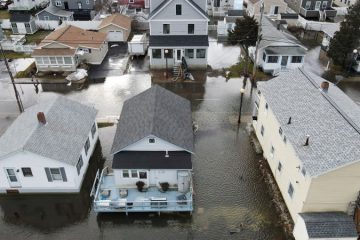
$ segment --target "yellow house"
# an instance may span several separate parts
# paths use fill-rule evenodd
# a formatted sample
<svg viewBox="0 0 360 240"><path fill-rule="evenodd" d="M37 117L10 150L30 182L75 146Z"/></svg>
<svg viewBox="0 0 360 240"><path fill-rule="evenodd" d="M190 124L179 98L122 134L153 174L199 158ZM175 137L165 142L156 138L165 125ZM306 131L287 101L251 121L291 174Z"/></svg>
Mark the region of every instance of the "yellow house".
<svg viewBox="0 0 360 240"><path fill-rule="evenodd" d="M282 73L277 77L267 82L258 83L258 92L255 102L255 108L253 126L267 160L291 215L296 224L299 213L312 212L347 212L352 204L357 198L360 190L360 108L345 94L339 88L323 79L308 72L303 69L296 69L289 72Z"/></svg>

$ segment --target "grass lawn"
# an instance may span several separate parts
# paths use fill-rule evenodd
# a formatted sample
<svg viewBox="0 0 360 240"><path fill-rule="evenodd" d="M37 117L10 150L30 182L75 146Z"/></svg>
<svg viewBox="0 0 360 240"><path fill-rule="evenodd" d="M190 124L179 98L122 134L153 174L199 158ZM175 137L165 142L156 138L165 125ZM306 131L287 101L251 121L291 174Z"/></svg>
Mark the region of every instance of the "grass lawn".
<svg viewBox="0 0 360 240"><path fill-rule="evenodd" d="M26 44L39 44L48 34L52 32L53 31L51 31L40 30L35 33L30 35L26 35Z"/></svg>
<svg viewBox="0 0 360 240"><path fill-rule="evenodd" d="M0 10L0 19L9 19L10 17L10 12L9 14L8 10Z"/></svg>
<svg viewBox="0 0 360 240"><path fill-rule="evenodd" d="M230 71L230 77L233 78L241 77L243 75L244 69L244 61L243 61L231 66L231 67L224 70L229 71ZM258 69L256 73L256 80L259 81L267 80L273 77L264 73L260 70ZM248 68L248 72L251 73L252 73L253 65L250 61Z"/></svg>
<svg viewBox="0 0 360 240"><path fill-rule="evenodd" d="M25 58L28 58L32 56L29 54L22 53L10 51L4 51L5 55L6 58L9 59Z"/></svg>

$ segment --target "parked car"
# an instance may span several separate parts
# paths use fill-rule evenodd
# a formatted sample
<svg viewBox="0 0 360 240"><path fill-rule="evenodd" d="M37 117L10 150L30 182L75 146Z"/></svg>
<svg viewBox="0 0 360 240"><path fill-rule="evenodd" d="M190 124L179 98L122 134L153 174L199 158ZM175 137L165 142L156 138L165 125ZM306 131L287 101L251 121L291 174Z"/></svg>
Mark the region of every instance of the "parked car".
<svg viewBox="0 0 360 240"><path fill-rule="evenodd" d="M1 0L0 3L0 9L8 9L8 4L9 6L12 2L8 0Z"/></svg>

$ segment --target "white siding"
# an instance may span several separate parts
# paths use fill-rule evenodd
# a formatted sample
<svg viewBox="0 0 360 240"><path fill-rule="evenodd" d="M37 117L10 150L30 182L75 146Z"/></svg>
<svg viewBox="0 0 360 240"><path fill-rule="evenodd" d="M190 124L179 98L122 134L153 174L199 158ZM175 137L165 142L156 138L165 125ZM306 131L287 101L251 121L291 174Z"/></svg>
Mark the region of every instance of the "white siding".
<svg viewBox="0 0 360 240"><path fill-rule="evenodd" d="M309 238L306 227L305 223L301 216L300 217L298 214L296 223L294 227L293 233L295 240L309 240Z"/></svg>
<svg viewBox="0 0 360 240"><path fill-rule="evenodd" d="M150 35L164 35L163 32L163 24L170 24L170 34L164 34L167 35L207 35L208 33L208 24L206 20L199 19L201 20L194 19L193 21L189 20L177 21L179 20L156 20L150 21ZM194 34L188 34L188 24L194 24Z"/></svg>
<svg viewBox="0 0 360 240"><path fill-rule="evenodd" d="M151 135L149 136L144 138L139 141L128 146L121 151L167 151L165 150L172 151L183 151L184 149L177 146L161 139L157 137ZM149 143L149 138L153 138L155 139L155 143Z"/></svg>
<svg viewBox="0 0 360 240"><path fill-rule="evenodd" d="M190 19L188 20L195 19L206 19L201 13L186 1L184 0L174 0L169 4L153 18L156 19L160 19L177 20L181 20ZM179 3L182 7L182 10L181 15L176 15L176 5L178 5Z"/></svg>

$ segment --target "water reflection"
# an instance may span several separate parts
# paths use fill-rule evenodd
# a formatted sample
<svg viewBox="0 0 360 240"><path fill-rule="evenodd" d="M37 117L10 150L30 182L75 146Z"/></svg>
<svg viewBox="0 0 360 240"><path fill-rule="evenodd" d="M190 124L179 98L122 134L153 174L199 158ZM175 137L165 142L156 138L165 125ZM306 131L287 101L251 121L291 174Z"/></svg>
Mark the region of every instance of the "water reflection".
<svg viewBox="0 0 360 240"><path fill-rule="evenodd" d="M101 144L98 142L88 168L80 193L76 194L36 194L8 195L4 195L0 197L0 204L3 214L4 221L7 223L19 225L28 225L43 230L49 230L67 226L83 220L88 216L91 206L91 200L89 196L94 178L98 169L102 169L104 161L102 155Z"/></svg>

